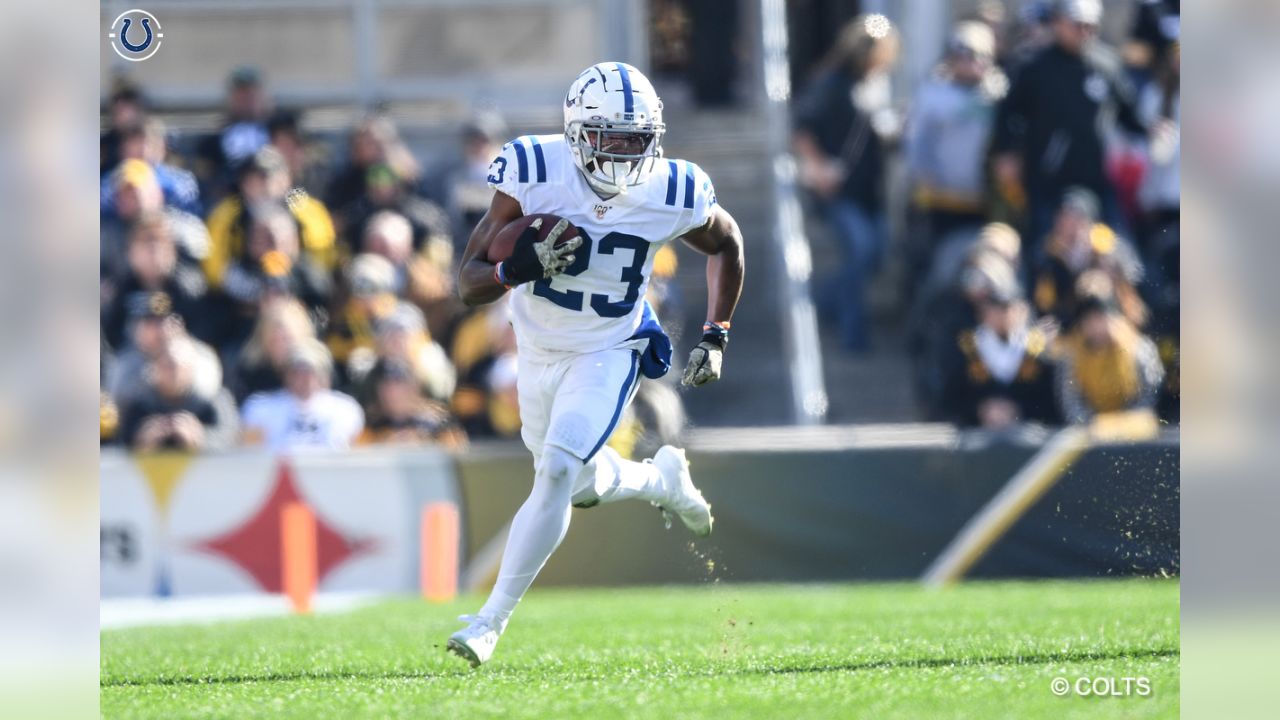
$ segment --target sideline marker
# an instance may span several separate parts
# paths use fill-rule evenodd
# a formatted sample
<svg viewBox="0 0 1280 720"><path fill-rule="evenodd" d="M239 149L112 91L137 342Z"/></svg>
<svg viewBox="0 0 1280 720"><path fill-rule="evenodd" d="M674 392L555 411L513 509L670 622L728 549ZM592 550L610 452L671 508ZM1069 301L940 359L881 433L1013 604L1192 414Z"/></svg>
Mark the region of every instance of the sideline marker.
<svg viewBox="0 0 1280 720"><path fill-rule="evenodd" d="M318 580L317 522L314 514L303 502L289 502L281 509L281 549L282 587L295 612L303 614L310 613L312 609L312 600Z"/></svg>
<svg viewBox="0 0 1280 720"><path fill-rule="evenodd" d="M446 602L456 597L458 584L458 561L460 538L460 524L458 508L453 502L433 502L423 508L420 529L420 575L421 591L424 598L432 602Z"/></svg>

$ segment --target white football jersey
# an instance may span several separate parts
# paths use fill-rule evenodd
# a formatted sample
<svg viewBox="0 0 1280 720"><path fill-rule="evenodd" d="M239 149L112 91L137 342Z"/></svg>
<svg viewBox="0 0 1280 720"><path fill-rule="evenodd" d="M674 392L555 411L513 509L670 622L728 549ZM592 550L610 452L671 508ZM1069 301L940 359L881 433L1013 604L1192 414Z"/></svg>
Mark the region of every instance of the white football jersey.
<svg viewBox="0 0 1280 720"><path fill-rule="evenodd" d="M711 181L696 164L684 160L658 159L647 181L629 188L627 193L603 200L592 190L573 161L564 135L523 136L507 143L490 167L489 186L518 200L525 215L548 213L567 218L584 235L574 263L563 273L550 279L523 284L509 292L513 323L521 351L545 357L564 352L583 353L609 349L629 339L640 325L643 302L656 253L662 244L706 224L717 201Z"/></svg>
<svg viewBox="0 0 1280 720"><path fill-rule="evenodd" d="M344 449L350 447L364 427L364 414L360 405L351 397L339 392L323 389L315 393L304 404L286 390L253 394L247 399L242 412L242 425L247 429L254 429L262 433L263 441L270 450L278 452L306 449Z"/></svg>

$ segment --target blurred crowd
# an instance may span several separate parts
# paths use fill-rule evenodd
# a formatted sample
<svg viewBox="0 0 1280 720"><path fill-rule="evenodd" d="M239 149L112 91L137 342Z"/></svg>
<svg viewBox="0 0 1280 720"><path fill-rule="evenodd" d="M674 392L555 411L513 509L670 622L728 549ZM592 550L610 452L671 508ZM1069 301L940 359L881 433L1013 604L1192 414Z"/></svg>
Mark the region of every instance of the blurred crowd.
<svg viewBox="0 0 1280 720"><path fill-rule="evenodd" d="M101 144L101 441L141 451L173 450L204 451L254 444L277 450L348 447L368 443L415 443L459 447L471 438L518 436L514 337L504 302L474 309L463 306L454 291L455 258L490 201L488 166L508 137L500 117L478 114L463 126L454 154L425 170L388 116L373 114L336 142L307 136L299 112L275 109L259 72L246 66L228 77L224 119L214 133L173 133L149 106L143 89L122 82L111 95L104 114ZM662 278L674 273L674 254L658 264ZM662 281L656 283L654 301L661 301Z"/></svg>
<svg viewBox="0 0 1280 720"><path fill-rule="evenodd" d="M834 279L816 285L817 304L828 325L827 336L856 354L872 350L867 293L890 247L900 248L904 296L910 300L905 329L918 401L926 418L991 429L1087 422L1107 416L1177 423L1179 416L1179 3L1175 0L1131 0L1132 22L1122 48L1112 49L1098 37L1105 20L1100 0L1049 0L1007 5L999 0L982 0L952 28L938 64L907 103L893 97L891 80L903 41L893 23L879 14L852 19L796 101L794 146L802 183L846 258ZM889 189L894 161L905 167L908 202L898 244L891 247Z"/></svg>
<svg viewBox="0 0 1280 720"><path fill-rule="evenodd" d="M845 257L836 276L815 286L826 339L858 354L873 349L867 291L894 252L908 302L904 332L922 418L993 429L1078 422L1127 412L1178 422L1179 272L1179 8L1176 0L1134 0L1132 27L1123 47L1114 51L1097 37L1103 18L1100 0L1033 0L1012 10L999 0L982 0L952 28L937 65L906 102L894 97L892 78L904 39L884 15L863 15L850 22L796 99L794 149L814 213L828 224ZM388 115L372 113L346 132L324 138L306 130L302 110L277 109L258 70L244 66L229 74L221 120L214 131L172 131L150 105L143 89L122 80L107 99L101 141L101 442L142 450L215 450L243 444L285 449L407 442L459 447L471 438L519 436L514 340L504 303L467 309L455 293L456 262L472 229L491 201L487 167L509 135L500 117L476 113L432 167L426 167ZM684 423L679 397L661 383L646 383L613 442L622 449L671 439ZM678 304L675 252L666 247L655 262L650 299L656 306ZM897 195L909 198L905 214L890 213ZM902 166L907 188L888 187Z"/></svg>
<svg viewBox="0 0 1280 720"><path fill-rule="evenodd" d="M499 116L479 112L463 124L452 151L426 169L386 114L372 113L342 137L322 138L304 131L301 111L276 108L257 69L242 66L228 77L223 120L215 132L172 132L151 108L142 89L122 81L105 107L101 145L101 441L140 451L214 451L240 445L286 451L380 443L435 444L456 449L473 438L518 437L515 341L505 302L468 309L455 293L456 260L493 196L485 178L509 131ZM678 399L668 387L645 387L610 443L623 452L673 436L684 421ZM677 261L669 249L658 256L649 299L657 305L674 302L668 285Z"/></svg>

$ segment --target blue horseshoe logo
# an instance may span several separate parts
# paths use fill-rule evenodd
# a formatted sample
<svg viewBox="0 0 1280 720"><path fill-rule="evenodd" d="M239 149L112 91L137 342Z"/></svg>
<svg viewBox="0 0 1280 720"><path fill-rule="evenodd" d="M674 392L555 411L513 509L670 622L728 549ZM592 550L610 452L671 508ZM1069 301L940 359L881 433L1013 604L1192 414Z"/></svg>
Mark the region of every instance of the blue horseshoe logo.
<svg viewBox="0 0 1280 720"><path fill-rule="evenodd" d="M119 37L122 44L127 50L136 53L142 52L151 44L153 37L153 33L150 25L149 18L144 18L140 21L146 33L146 39L139 45L135 45L129 42L127 35L132 23L132 19L126 17L123 22L122 29Z"/></svg>

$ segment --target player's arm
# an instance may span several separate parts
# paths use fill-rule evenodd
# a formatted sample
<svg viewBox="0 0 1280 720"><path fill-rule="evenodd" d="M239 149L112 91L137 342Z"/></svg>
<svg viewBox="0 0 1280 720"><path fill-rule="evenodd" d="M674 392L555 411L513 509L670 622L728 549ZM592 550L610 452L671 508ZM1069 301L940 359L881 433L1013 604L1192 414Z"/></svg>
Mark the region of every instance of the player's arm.
<svg viewBox="0 0 1280 720"><path fill-rule="evenodd" d="M568 220L562 218L539 240L543 218L536 218L522 231L509 258L496 264L488 262L490 246L505 226L523 215L520 203L501 191L497 191L488 210L475 229L464 252L458 283L460 294L464 302L469 305L486 304L498 299L506 290L524 283L555 276L574 262L573 251L581 245L582 237L574 237L562 243L556 242L569 226Z"/></svg>
<svg viewBox="0 0 1280 720"><path fill-rule="evenodd" d="M708 308L702 339L692 351L682 380L683 384L697 386L719 379L723 354L727 345L730 322L740 297L745 273L742 231L729 213L718 205L713 208L709 219L705 224L680 237L687 245L707 256Z"/></svg>
<svg viewBox="0 0 1280 720"><path fill-rule="evenodd" d="M489 248L498 232L509 223L521 217L523 212L519 202L501 191L495 191L489 208L473 230L462 256L458 279L459 294L464 303L470 306L491 303L503 295L507 288L495 279L495 265L487 261Z"/></svg>

